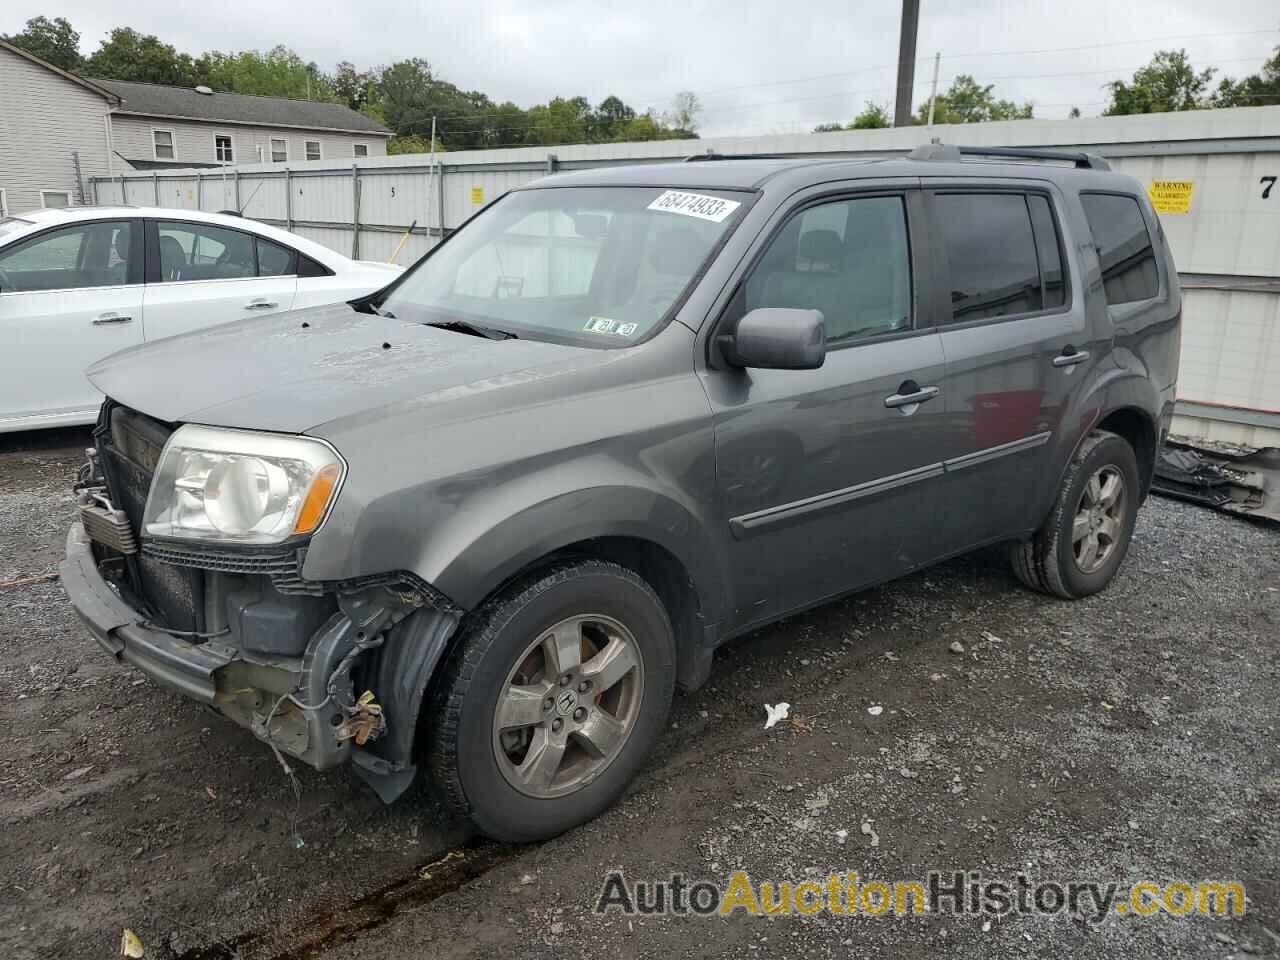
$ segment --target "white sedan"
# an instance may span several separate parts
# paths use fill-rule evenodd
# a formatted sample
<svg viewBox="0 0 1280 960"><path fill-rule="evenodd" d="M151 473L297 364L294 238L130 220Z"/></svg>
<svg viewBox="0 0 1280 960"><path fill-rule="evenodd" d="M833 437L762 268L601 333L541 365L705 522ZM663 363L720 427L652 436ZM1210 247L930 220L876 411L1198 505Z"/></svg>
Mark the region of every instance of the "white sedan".
<svg viewBox="0 0 1280 960"><path fill-rule="evenodd" d="M0 220L0 432L94 422L101 398L83 375L86 368L100 358L127 347L224 322L352 299L383 287L399 274L401 267L349 259L292 233L233 215L141 207L84 207L40 210Z"/></svg>

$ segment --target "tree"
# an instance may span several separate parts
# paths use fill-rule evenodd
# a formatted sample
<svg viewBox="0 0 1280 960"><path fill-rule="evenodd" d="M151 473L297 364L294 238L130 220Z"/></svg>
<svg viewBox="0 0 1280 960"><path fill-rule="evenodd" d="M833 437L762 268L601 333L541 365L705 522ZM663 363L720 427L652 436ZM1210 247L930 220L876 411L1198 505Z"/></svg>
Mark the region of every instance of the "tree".
<svg viewBox="0 0 1280 960"><path fill-rule="evenodd" d="M172 45L163 43L156 36L141 34L131 28L114 28L95 52L84 62L83 73L89 77L174 85L189 87L205 82L206 77L198 71L192 58L184 53L180 55Z"/></svg>
<svg viewBox="0 0 1280 960"><path fill-rule="evenodd" d="M51 20L43 16L38 16L28 20L23 31L11 36L0 36L4 40L37 57L66 71L75 71L79 69L83 59L79 51L80 36L67 19L58 16Z"/></svg>
<svg viewBox="0 0 1280 960"><path fill-rule="evenodd" d="M887 128L891 126L891 120L886 108L881 105L868 101L861 113L857 115L849 126L849 129L874 129Z"/></svg>
<svg viewBox="0 0 1280 960"><path fill-rule="evenodd" d="M217 91L321 101L336 101L340 99L331 78L321 72L316 64L303 61L298 54L281 44L265 52L249 50L236 53L209 52L196 61L197 71L208 85Z"/></svg>
<svg viewBox="0 0 1280 960"><path fill-rule="evenodd" d="M813 132L818 133L851 130L889 128L892 124L886 107L875 103L871 101L867 101L862 112L847 124L831 123L820 124L815 127Z"/></svg>
<svg viewBox="0 0 1280 960"><path fill-rule="evenodd" d="M1149 64L1136 71L1130 81L1115 81L1107 84L1112 98L1103 115L1123 115L1167 112L1197 109L1210 105L1204 95L1216 69L1211 68L1198 72L1193 69L1184 48L1176 51L1168 50L1157 52Z"/></svg>
<svg viewBox="0 0 1280 960"><path fill-rule="evenodd" d="M686 90L676 94L672 102L672 108L664 119L666 125L679 132L681 136L691 138L696 137L697 118L702 111L702 105L695 92Z"/></svg>
<svg viewBox="0 0 1280 960"><path fill-rule="evenodd" d="M1030 119L1033 115L1033 106L1030 102L1019 105L1011 101L996 99L993 93L994 85L983 86L977 83L973 76L961 74L955 77L949 89L934 98L934 122L940 124L955 124L1017 119ZM930 111L930 104L927 98L917 110L915 121L919 124L927 124Z"/></svg>
<svg viewBox="0 0 1280 960"><path fill-rule="evenodd" d="M1074 119L1081 117L1081 112L1079 108L1075 106L1072 106L1068 114L1068 118Z"/></svg>
<svg viewBox="0 0 1280 960"><path fill-rule="evenodd" d="M1212 99L1212 105L1216 107L1256 106L1280 104L1280 46L1278 46L1273 56L1265 62L1260 72L1237 81L1225 77L1222 81Z"/></svg>

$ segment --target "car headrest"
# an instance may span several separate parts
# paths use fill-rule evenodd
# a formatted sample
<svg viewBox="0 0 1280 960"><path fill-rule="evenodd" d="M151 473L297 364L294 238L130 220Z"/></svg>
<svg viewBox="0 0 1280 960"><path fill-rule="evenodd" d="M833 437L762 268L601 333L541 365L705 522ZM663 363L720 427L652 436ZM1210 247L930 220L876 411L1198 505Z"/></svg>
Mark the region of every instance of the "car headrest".
<svg viewBox="0 0 1280 960"><path fill-rule="evenodd" d="M844 250L843 243L838 233L833 230L820 229L807 232L800 239L798 246L798 256L812 263L821 263L833 269L838 269L844 258Z"/></svg>

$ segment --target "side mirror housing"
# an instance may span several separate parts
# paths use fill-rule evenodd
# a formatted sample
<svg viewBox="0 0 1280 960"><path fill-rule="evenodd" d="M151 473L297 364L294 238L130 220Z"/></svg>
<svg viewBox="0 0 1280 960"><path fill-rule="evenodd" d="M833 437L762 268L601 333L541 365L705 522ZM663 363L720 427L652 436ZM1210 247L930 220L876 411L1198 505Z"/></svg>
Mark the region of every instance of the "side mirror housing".
<svg viewBox="0 0 1280 960"><path fill-rule="evenodd" d="M822 312L815 310L773 307L753 309L741 318L734 333L720 338L724 357L733 366L766 369L816 369L823 365L825 358L825 325Z"/></svg>

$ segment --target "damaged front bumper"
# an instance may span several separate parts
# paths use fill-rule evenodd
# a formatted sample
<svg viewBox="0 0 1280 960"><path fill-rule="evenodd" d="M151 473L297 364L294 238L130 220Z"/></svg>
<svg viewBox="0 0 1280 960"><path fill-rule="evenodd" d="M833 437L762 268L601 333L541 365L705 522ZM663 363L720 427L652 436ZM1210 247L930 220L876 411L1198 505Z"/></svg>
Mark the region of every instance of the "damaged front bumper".
<svg viewBox="0 0 1280 960"><path fill-rule="evenodd" d="M229 630L220 635L192 635L155 625L121 596L103 574L91 540L79 522L68 533L65 558L60 567L62 584L76 611L99 645L119 661L129 663L157 682L211 706L274 747L322 771L349 762L387 803L404 791L414 778L413 735L426 686L459 619L460 612L438 604L389 577L336 590L336 611L311 635L301 656L280 656L241 649Z"/></svg>

